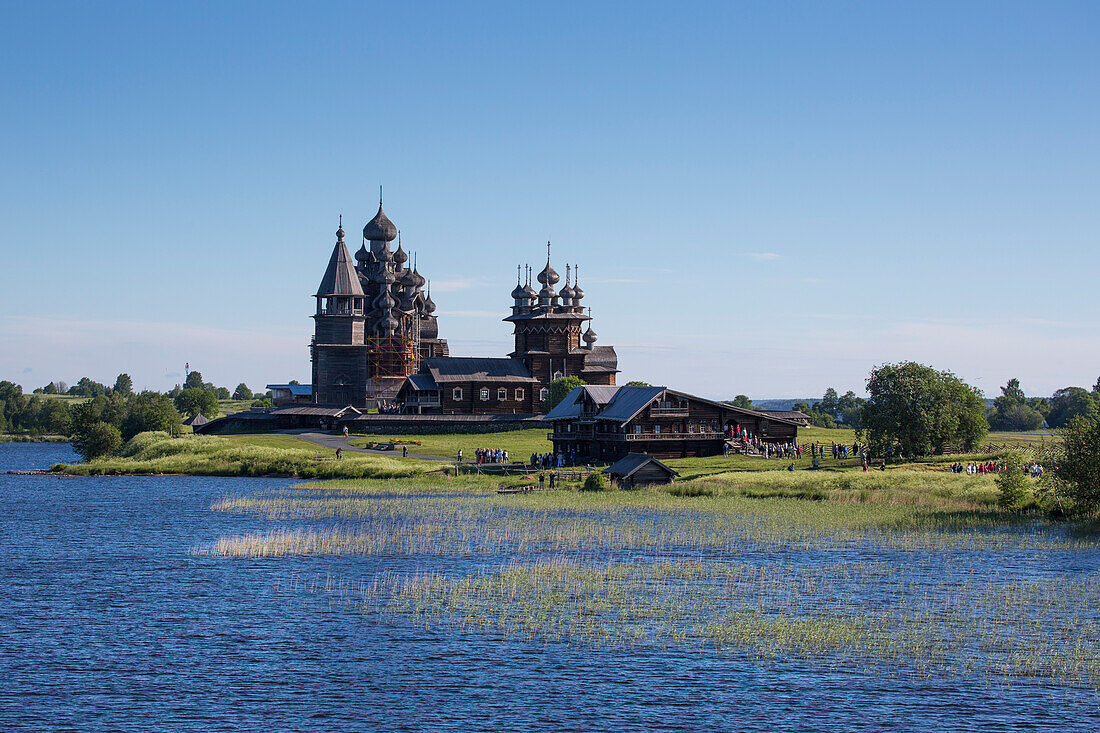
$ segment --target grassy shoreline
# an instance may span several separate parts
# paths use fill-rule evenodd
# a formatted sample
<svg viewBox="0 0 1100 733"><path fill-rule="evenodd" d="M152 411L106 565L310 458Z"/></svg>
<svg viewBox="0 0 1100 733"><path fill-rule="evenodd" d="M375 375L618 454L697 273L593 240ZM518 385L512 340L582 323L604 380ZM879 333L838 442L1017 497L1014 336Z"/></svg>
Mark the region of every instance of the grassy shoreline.
<svg viewBox="0 0 1100 733"><path fill-rule="evenodd" d="M244 437L188 436L173 438L163 433L142 433L125 445L119 455L76 464L55 464L50 471L71 475L175 475L268 477L283 476L306 478L404 478L422 475L425 470L438 467L419 461L409 461L358 453L346 453L341 460L336 460L329 451L291 436L260 436L254 441Z"/></svg>

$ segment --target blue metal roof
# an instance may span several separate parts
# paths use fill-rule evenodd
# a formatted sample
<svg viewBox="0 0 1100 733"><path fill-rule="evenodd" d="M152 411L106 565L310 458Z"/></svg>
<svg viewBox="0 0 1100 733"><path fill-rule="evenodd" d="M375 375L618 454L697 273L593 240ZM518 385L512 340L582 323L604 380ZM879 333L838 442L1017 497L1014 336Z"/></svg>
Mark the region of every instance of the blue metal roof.
<svg viewBox="0 0 1100 733"><path fill-rule="evenodd" d="M290 391L293 396L312 396L313 392L312 385L273 384L268 384L264 389L273 390L279 389Z"/></svg>

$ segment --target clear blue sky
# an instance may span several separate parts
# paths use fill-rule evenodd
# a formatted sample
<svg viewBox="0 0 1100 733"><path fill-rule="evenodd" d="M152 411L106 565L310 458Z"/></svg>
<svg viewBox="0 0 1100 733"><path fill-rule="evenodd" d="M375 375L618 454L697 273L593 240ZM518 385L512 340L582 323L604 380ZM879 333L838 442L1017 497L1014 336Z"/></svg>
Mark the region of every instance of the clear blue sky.
<svg viewBox="0 0 1100 733"><path fill-rule="evenodd" d="M464 3L324 4L4 2L0 19L0 376L33 386L87 374L104 382L127 370L138 385L164 389L177 382L185 360L219 385L308 379L312 298L332 248L338 213L352 233L375 213L378 184L385 184L387 210L433 283L442 332L457 355L504 355L511 339L505 316L517 262L540 263L550 238L559 270L577 261L601 342L618 348L623 379L643 379L711 396L815 396L829 386L859 391L874 364L910 358L953 370L989 393L1015 375L1030 395L1094 382L1100 371L1100 6L1095 3Z"/></svg>

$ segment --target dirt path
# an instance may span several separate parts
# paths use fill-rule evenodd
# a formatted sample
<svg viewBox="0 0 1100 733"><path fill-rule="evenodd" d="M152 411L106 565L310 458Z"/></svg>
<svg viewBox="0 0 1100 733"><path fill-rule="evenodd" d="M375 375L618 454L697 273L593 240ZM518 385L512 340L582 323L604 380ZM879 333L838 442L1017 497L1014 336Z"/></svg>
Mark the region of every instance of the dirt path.
<svg viewBox="0 0 1100 733"><path fill-rule="evenodd" d="M291 434L327 449L334 451L338 448L348 452L364 453L392 457L401 457L401 452L400 448L393 451L385 451L363 448L349 444L342 435L313 431L279 431L285 434ZM445 462L455 462L450 459L438 456L420 454L410 451L408 456L416 459Z"/></svg>

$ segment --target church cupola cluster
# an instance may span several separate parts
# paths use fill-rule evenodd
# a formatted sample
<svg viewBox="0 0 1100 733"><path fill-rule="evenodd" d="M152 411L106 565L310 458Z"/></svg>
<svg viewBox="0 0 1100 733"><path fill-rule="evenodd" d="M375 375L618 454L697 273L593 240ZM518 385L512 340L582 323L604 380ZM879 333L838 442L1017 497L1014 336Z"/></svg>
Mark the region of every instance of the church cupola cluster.
<svg viewBox="0 0 1100 733"><path fill-rule="evenodd" d="M408 267L409 255L403 248L398 229L383 211L381 196L377 213L362 229L362 245L352 259L345 243L341 217L337 238L326 272L316 293L315 333L312 345L314 396L317 403L362 405L370 397L387 397L408 374L417 372L421 359L447 355L447 342L438 338L434 301L423 291L427 281L414 266ZM399 242L396 250L390 250L395 239Z"/></svg>
<svg viewBox="0 0 1100 733"><path fill-rule="evenodd" d="M532 268L527 266L525 282L520 279L521 268L517 268L516 284L510 295L513 301L512 314L504 320L514 324L515 348L510 357L523 360L531 375L544 385L556 378L564 376L578 376L589 384L613 384L617 371L617 357L612 346L596 346L597 336L590 324L591 316L582 304L585 294L579 283L579 265L566 264L565 283L559 292L554 288L562 279L552 264L550 243L547 243L547 262L535 278L542 288L537 292L533 289L531 279Z"/></svg>

